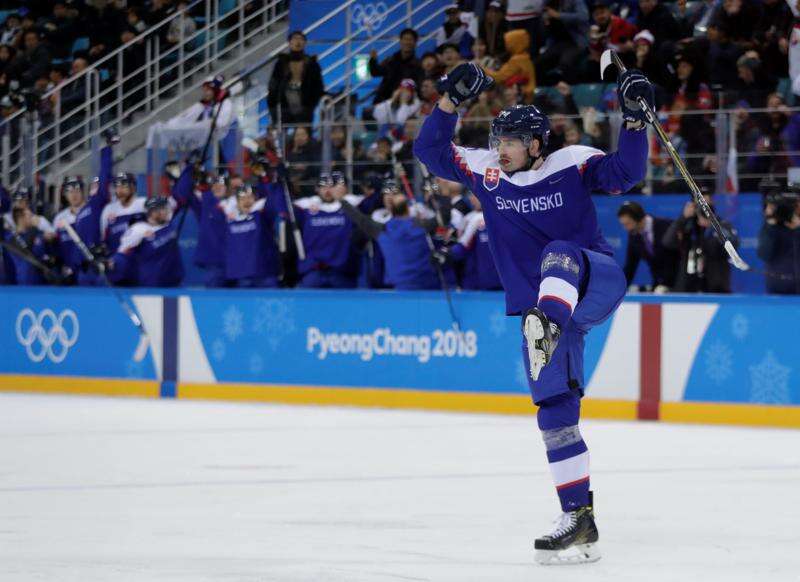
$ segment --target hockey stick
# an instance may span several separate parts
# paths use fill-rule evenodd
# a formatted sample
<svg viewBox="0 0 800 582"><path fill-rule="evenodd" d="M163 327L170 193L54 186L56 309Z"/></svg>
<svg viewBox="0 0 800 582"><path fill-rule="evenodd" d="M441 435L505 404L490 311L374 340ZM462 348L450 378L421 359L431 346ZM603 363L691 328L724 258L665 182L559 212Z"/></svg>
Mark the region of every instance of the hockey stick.
<svg viewBox="0 0 800 582"><path fill-rule="evenodd" d="M0 246L6 249L13 254L24 260L40 271L47 281L58 285L63 282L63 278L54 271L39 260L27 247L27 245L23 246L19 240L17 245L13 244L9 241L0 240ZM14 235L15 240L20 239L18 235Z"/></svg>
<svg viewBox="0 0 800 582"><path fill-rule="evenodd" d="M105 285L110 289L133 324L139 332L140 336L138 344L133 357L134 361L141 362L144 358L147 352L150 341L143 324L135 309L115 286L111 282L107 276L105 264L98 260L88 248L70 224L65 224L64 227L68 235L79 249L84 258L97 268Z"/></svg>
<svg viewBox="0 0 800 582"><path fill-rule="evenodd" d="M723 229L716 215L710 207L660 123L654 111L643 97L638 97L637 102L645 114L646 119L652 126L690 189L691 193L696 204L711 223L718 237L723 243L733 265L737 268L744 271L750 270L749 265L741 258ZM601 79L608 68L613 64L617 69L619 73L624 73L627 69L615 51L609 48L602 53L600 65Z"/></svg>
<svg viewBox="0 0 800 582"><path fill-rule="evenodd" d="M438 261L435 261L435 268L441 285L443 289L454 328L457 334L461 335L461 325L456 313L449 287L446 280L442 266ZM416 200L414 193L402 164L398 162L393 152L392 158L395 177L399 179L403 185L407 197L411 200ZM425 229L426 242L432 254L436 250L431 236L429 232ZM437 214L437 222L441 222L441 218Z"/></svg>
<svg viewBox="0 0 800 582"><path fill-rule="evenodd" d="M289 221L298 255L298 257L301 261L306 259L306 255L301 231L297 222L292 202L293 198L290 183L279 171L278 176L282 184ZM276 131L273 135L273 141L276 155L288 172L288 163L285 161L281 138L282 133L281 108L278 104L278 127Z"/></svg>

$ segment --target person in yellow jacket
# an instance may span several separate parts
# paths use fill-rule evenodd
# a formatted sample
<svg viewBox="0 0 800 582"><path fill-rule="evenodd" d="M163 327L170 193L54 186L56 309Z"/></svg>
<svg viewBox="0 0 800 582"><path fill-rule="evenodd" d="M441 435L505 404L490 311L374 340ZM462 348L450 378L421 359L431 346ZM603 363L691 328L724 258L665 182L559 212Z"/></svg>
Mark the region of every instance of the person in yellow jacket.
<svg viewBox="0 0 800 582"><path fill-rule="evenodd" d="M521 85L526 103L531 103L536 86L535 69L529 53L530 39L528 32L523 29L516 29L504 33L504 40L506 49L512 56L497 70L485 69L486 73L492 77L499 85L511 81Z"/></svg>

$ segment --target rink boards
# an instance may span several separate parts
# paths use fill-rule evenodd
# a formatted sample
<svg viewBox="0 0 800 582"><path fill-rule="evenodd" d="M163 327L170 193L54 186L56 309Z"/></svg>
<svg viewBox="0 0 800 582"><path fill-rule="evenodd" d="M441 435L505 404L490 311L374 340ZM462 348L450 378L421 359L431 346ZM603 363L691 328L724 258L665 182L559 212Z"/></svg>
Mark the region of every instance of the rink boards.
<svg viewBox="0 0 800 582"><path fill-rule="evenodd" d="M441 292L408 293L363 291L226 291L182 290L167 293L138 291L131 297L148 330L151 345L142 361L133 358L140 337L110 292L98 289L5 288L0 315L0 384L1 390L371 406L522 414L534 413L521 360L519 319L505 317L501 293L457 293L454 298L463 333L455 333ZM800 349L795 330L800 329L800 299L750 296L629 296L612 320L593 330L586 338L586 415L591 417L800 427Z"/></svg>

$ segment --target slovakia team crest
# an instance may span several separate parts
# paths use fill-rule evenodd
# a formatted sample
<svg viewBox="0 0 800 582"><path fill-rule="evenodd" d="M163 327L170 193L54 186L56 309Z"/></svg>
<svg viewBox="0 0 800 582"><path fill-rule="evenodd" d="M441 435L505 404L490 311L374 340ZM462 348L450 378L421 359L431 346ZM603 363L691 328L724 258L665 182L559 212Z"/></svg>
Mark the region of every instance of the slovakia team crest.
<svg viewBox="0 0 800 582"><path fill-rule="evenodd" d="M487 168L483 180L483 184L486 189L490 191L496 189L499 184L500 178L500 172L499 168Z"/></svg>

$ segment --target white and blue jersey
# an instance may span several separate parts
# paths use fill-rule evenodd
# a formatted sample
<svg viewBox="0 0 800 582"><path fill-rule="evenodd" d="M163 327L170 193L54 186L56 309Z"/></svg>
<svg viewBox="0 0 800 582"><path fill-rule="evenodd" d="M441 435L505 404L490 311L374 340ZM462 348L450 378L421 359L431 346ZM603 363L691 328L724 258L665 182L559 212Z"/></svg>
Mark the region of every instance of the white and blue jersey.
<svg viewBox="0 0 800 582"><path fill-rule="evenodd" d="M130 280L139 286L154 287L172 287L180 285L184 272L178 242L177 219L173 218L169 223L157 226L146 222L138 222L129 227L122 238L117 253L113 256L114 268L109 274L114 281Z"/></svg>
<svg viewBox="0 0 800 582"><path fill-rule="evenodd" d="M580 247L608 256L612 256L612 250L600 231L591 194L594 190L617 194L628 190L643 178L646 166L647 150L646 132L621 129L618 152L610 154L585 146L569 146L550 154L538 169L507 174L501 170L497 151L458 147L451 143L458 115L445 113L437 107L425 121L414 144L414 154L435 175L464 184L481 199L492 252L499 275L506 293L506 308L509 315L522 313L536 304L541 280L541 257L544 247L552 241L561 240L573 242Z"/></svg>
<svg viewBox="0 0 800 582"><path fill-rule="evenodd" d="M101 213L100 222L100 230L102 239L111 255L115 253L119 246L122 237L129 226L146 218L145 205L146 197L133 197L127 206L123 205L118 199L107 204Z"/></svg>
<svg viewBox="0 0 800 582"><path fill-rule="evenodd" d="M453 258L464 263L461 287L468 290L498 290L503 288L496 269L489 245L489 236L482 211L472 211L463 218L463 231L456 244L451 248L450 253Z"/></svg>

